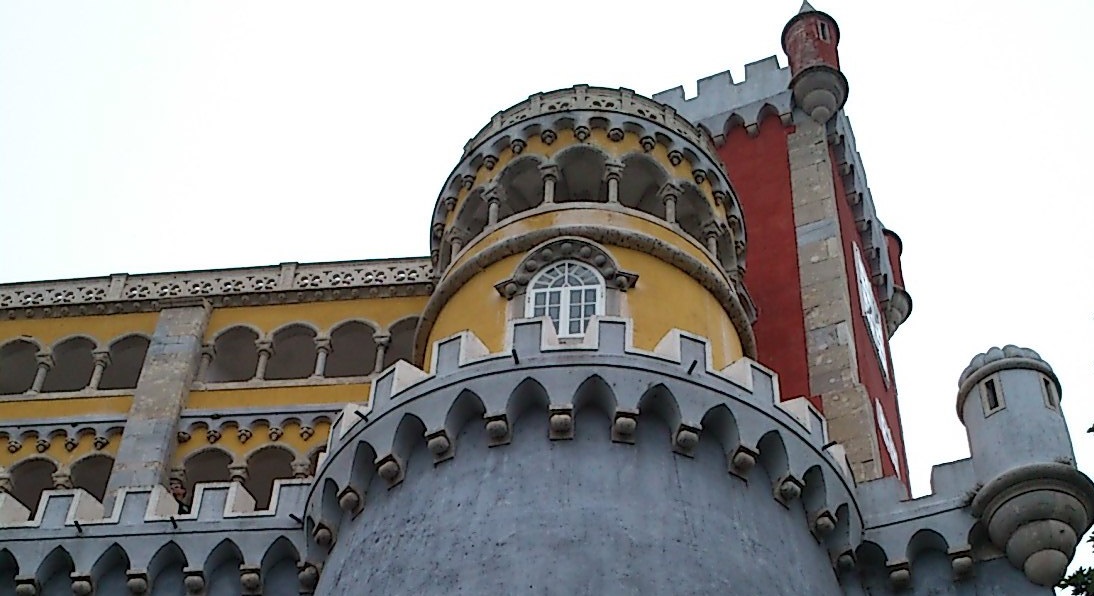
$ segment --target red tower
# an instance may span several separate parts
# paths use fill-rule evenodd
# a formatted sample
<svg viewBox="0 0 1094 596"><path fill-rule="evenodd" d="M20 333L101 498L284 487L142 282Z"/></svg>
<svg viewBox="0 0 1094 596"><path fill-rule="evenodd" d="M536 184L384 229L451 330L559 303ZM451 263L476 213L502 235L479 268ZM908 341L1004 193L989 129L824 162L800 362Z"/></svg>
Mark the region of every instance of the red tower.
<svg viewBox="0 0 1094 596"><path fill-rule="evenodd" d="M782 33L782 47L788 57L793 78L790 85L796 105L818 122L825 122L843 106L847 98L848 86L847 80L840 70L838 54L839 30L835 20L827 14L816 10L805 0L800 10L785 26Z"/></svg>

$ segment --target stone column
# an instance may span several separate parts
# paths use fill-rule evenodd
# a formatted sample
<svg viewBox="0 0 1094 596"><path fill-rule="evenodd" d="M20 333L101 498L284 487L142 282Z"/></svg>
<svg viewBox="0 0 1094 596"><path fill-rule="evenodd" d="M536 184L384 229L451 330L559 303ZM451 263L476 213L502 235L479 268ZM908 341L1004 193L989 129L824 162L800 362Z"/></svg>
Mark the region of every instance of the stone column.
<svg viewBox="0 0 1094 596"><path fill-rule="evenodd" d="M502 187L495 184L484 191L483 198L488 202L488 225L495 225L498 220L500 207L503 197L504 191Z"/></svg>
<svg viewBox="0 0 1094 596"><path fill-rule="evenodd" d="M195 380L200 381L204 381L208 372L210 366L215 357L216 353L215 344L206 344L201 347L201 352L199 366L198 370L195 376Z"/></svg>
<svg viewBox="0 0 1094 596"><path fill-rule="evenodd" d="M161 312L143 366L128 415L125 428L107 488L107 505L111 507L114 490L123 487L149 486L165 483L171 459L177 441L178 419L187 399L199 365L202 343L211 309L209 304L202 298L175 298L161 301Z"/></svg>
<svg viewBox="0 0 1094 596"><path fill-rule="evenodd" d="M718 248L718 242L719 230L716 224L711 223L704 227L704 236L708 252L717 260Z"/></svg>
<svg viewBox="0 0 1094 596"><path fill-rule="evenodd" d="M539 166L544 185L544 204L550 204L554 203L555 187L559 173L558 164L548 163Z"/></svg>
<svg viewBox="0 0 1094 596"><path fill-rule="evenodd" d="M320 377L324 376L327 358L332 351L332 347L331 338L326 336L318 336L315 340L317 351L317 355L315 367L312 377Z"/></svg>
<svg viewBox="0 0 1094 596"><path fill-rule="evenodd" d="M44 383L46 376L53 366L54 362L50 351L44 350L36 353L36 359L37 367L35 376L29 393L36 393L40 392Z"/></svg>
<svg viewBox="0 0 1094 596"><path fill-rule="evenodd" d="M605 163L605 179L607 183L607 198L609 203L619 203L619 185L622 173L624 168L624 164L615 161Z"/></svg>
<svg viewBox="0 0 1094 596"><path fill-rule="evenodd" d="M875 429L873 402L859 379L857 356L854 343L853 314L850 292L855 280L847 278L847 261L854 256L845 253L837 208L837 195L825 127L809 119L796 119L796 131L787 137L795 225L797 238L799 275L806 332L810 393L820 396L828 423L830 438L844 446L853 471L859 483L879 478L882 474L880 446Z"/></svg>
<svg viewBox="0 0 1094 596"><path fill-rule="evenodd" d="M258 355L258 359L254 379L263 379L264 377L269 358L273 355L273 344L271 339L260 339L255 342Z"/></svg>
<svg viewBox="0 0 1094 596"><path fill-rule="evenodd" d="M94 369L88 387L90 389L97 389L103 374L106 368L111 362L110 354L108 350L98 350L93 352Z"/></svg>
<svg viewBox="0 0 1094 596"><path fill-rule="evenodd" d="M390 343L391 338L390 334L378 333L374 335L374 340L376 344L376 357L374 367L374 372L378 373L383 370L383 362L386 354L386 350Z"/></svg>
<svg viewBox="0 0 1094 596"><path fill-rule="evenodd" d="M671 224L676 224L676 204L681 191L679 187L672 183L667 183L660 189L659 194L664 203L665 211L665 220Z"/></svg>

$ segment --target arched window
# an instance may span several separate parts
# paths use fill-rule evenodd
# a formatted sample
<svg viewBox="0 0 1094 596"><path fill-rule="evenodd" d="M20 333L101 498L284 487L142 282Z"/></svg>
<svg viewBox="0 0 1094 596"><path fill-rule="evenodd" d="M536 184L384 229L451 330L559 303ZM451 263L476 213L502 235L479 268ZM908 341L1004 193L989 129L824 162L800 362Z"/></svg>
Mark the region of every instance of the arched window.
<svg viewBox="0 0 1094 596"><path fill-rule="evenodd" d="M538 273L529 285L526 301L525 316L530 317L548 316L553 322L560 337L570 337L582 335L591 317L604 314L604 282L598 273L584 264L573 261L561 261L545 268Z"/></svg>

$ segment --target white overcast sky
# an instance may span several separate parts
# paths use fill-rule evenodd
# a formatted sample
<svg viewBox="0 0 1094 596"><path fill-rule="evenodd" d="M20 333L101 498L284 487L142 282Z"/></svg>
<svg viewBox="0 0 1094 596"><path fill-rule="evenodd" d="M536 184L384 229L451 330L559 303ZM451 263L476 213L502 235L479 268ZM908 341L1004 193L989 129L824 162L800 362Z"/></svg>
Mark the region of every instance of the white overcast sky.
<svg viewBox="0 0 1094 596"><path fill-rule="evenodd" d="M56 2L0 1L0 282L299 262L426 255L431 208L464 143L495 113L537 92L581 83L630 88L647 95L682 84L691 96L696 79L729 69L740 79L744 64L778 53L781 28L798 9L797 1L661 3L557 0L535 6L517 2ZM993 345L1013 343L1038 349L1059 373L1081 468L1094 471L1094 437L1083 432L1094 420L1094 297L1088 251L1094 210L1089 185L1094 122L1084 107L1094 96L1090 34L1094 4L1088 1L1003 2L927 1L912 3L818 0L813 4L840 22L842 66L851 86L847 105L881 220L904 238L904 273L915 309L892 343L915 494L928 493L930 465L967 456L965 435L953 411L957 377L973 355Z"/></svg>

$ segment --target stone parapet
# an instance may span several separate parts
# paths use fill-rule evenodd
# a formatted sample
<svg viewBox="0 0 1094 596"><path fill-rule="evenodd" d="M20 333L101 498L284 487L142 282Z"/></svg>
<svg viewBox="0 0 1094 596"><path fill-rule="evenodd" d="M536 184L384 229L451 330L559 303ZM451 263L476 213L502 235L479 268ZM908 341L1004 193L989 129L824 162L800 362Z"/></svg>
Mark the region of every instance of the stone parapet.
<svg viewBox="0 0 1094 596"><path fill-rule="evenodd" d="M204 297L214 306L239 306L251 304L271 304L404 295L428 295L431 291L432 266L427 258L412 258L308 264L288 263L277 266L135 275L120 274L104 277L38 282L0 284L0 319L90 315L159 310L162 302L185 297Z"/></svg>
<svg viewBox="0 0 1094 596"><path fill-rule="evenodd" d="M48 569L59 555L70 561L76 575L86 575L101 593L122 594L105 588L115 580L136 577L166 593L181 593L181 585L167 586L172 580L182 584L182 578L170 577L172 564L206 571L211 582L217 558L228 544L240 562L260 567L268 575L274 574L277 564L289 567L278 572L296 577L298 558L293 554L302 548L299 516L310 480L276 480L269 509L256 511L253 498L239 483L210 483L197 485L190 513L178 513L179 505L163 486L126 488L116 492L111 510L81 489L44 491L33 519L26 520L27 510L9 495L0 493L0 541L19 567L19 581L28 585L50 581ZM111 558L127 562L128 568L111 568Z"/></svg>

